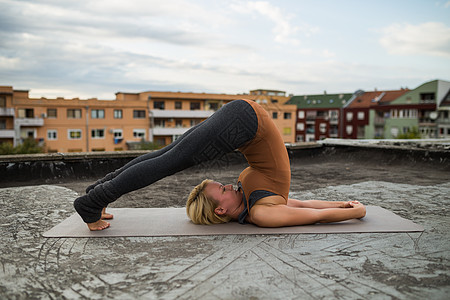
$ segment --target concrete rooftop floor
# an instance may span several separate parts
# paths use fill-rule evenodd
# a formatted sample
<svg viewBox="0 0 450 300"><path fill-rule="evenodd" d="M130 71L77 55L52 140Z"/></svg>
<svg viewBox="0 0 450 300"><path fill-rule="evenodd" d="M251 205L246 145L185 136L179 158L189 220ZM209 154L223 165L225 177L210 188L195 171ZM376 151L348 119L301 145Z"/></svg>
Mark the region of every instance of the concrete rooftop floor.
<svg viewBox="0 0 450 300"><path fill-rule="evenodd" d="M450 171L447 165L362 158L350 158L332 154L313 158L292 158L292 172L291 197L299 199L358 200L365 204L382 206L425 227L424 233L395 233L270 235L133 238L44 238L41 234L74 213L72 202L92 180L77 180L61 182L48 182L44 185L11 184L0 189L0 233L1 237L0 298L5 299L280 299L448 299L450 292L450 219L448 212L450 201ZM245 165L221 161L190 169L162 180L151 186L124 196L111 206L118 207L183 207L188 191L205 177L233 184Z"/></svg>

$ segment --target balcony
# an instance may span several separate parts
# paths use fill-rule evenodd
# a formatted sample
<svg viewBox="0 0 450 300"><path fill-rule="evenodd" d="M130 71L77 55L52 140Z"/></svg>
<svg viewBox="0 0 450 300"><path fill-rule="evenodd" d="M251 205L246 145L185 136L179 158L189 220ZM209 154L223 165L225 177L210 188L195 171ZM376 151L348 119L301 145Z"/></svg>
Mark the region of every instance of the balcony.
<svg viewBox="0 0 450 300"><path fill-rule="evenodd" d="M385 118L381 117L375 117L374 120L374 124L377 125L384 125L385 123Z"/></svg>
<svg viewBox="0 0 450 300"><path fill-rule="evenodd" d="M6 108L2 107L1 109L0 107L0 116L15 116L15 109L13 108Z"/></svg>
<svg viewBox="0 0 450 300"><path fill-rule="evenodd" d="M450 124L450 118L441 118L435 121L437 122L435 123L440 124Z"/></svg>
<svg viewBox="0 0 450 300"><path fill-rule="evenodd" d="M330 117L329 121L331 125L332 124L338 124L338 117Z"/></svg>
<svg viewBox="0 0 450 300"><path fill-rule="evenodd" d="M181 135L185 133L185 132L190 129L186 127L155 127L153 130L153 135L156 136L166 136Z"/></svg>
<svg viewBox="0 0 450 300"><path fill-rule="evenodd" d="M150 117L157 118L207 118L212 115L215 111L197 110L150 110Z"/></svg>
<svg viewBox="0 0 450 300"><path fill-rule="evenodd" d="M15 136L15 130L11 129L0 129L0 138L14 138Z"/></svg>
<svg viewBox="0 0 450 300"><path fill-rule="evenodd" d="M39 126L43 126L44 124L44 119L42 118L16 118L15 121L16 126L21 126L19 127L28 126L32 127Z"/></svg>

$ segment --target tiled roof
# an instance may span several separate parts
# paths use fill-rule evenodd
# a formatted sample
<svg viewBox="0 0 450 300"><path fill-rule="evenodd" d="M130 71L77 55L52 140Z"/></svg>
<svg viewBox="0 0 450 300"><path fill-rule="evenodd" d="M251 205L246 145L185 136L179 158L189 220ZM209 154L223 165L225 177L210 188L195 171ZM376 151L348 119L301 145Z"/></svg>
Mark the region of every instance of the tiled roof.
<svg viewBox="0 0 450 300"><path fill-rule="evenodd" d="M324 94L314 95L294 96L285 104L295 104L299 108L341 108L346 103L350 100L353 94L349 93L345 93L341 94Z"/></svg>
<svg viewBox="0 0 450 300"><path fill-rule="evenodd" d="M380 91L375 91L365 92L357 96L346 108L368 108L374 105L381 105L386 104L394 100L405 93L409 91L408 89L401 89L403 90Z"/></svg>
<svg viewBox="0 0 450 300"><path fill-rule="evenodd" d="M245 98L246 99L254 99L255 96L246 94L238 95L234 94L225 94L195 93L173 92L147 91L149 92L143 92L139 94L149 94L153 98L168 98L191 99L214 100L232 100Z"/></svg>

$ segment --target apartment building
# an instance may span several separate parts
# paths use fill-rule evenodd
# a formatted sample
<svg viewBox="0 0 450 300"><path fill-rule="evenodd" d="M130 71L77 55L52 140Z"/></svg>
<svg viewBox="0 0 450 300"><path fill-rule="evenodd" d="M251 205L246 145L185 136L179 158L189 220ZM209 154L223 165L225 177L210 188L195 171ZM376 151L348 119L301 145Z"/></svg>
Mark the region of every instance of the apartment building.
<svg viewBox="0 0 450 300"><path fill-rule="evenodd" d="M360 90L354 93L354 97L343 107L344 115L342 121L343 128L341 137L351 139L363 139L382 138L384 135L384 117L386 112L382 110L378 110L379 107L388 107L387 105L391 102L409 91L409 89L399 89L401 90L381 91L373 91L365 92Z"/></svg>
<svg viewBox="0 0 450 300"><path fill-rule="evenodd" d="M286 104L294 104L297 106L296 125L296 142L309 142L319 140L326 138L337 138L342 136L341 131L341 119L344 105L352 99L353 93L331 94L324 93L324 94L293 96Z"/></svg>
<svg viewBox="0 0 450 300"><path fill-rule="evenodd" d="M274 110L277 104L272 102L276 96L279 102L287 101L287 97L264 94L240 95L168 92L151 91L138 93L117 92L115 100L81 99L64 99L30 98L28 91L15 90L10 86L0 86L0 142L9 142L15 145L20 143L26 138L32 138L38 140L48 152L118 151L132 149L142 141L152 141L162 147L171 143L190 128L203 121L223 105L233 100L245 98L258 101L267 109ZM291 137L295 122L287 122L283 119L274 119L286 142L292 142ZM280 113L284 116L288 116L279 104Z"/></svg>
<svg viewBox="0 0 450 300"><path fill-rule="evenodd" d="M441 115L440 108L450 90L450 82L441 80L434 80L425 83L410 91L402 95L389 103L389 107L383 108L379 107L375 108L377 112L383 112L386 117L384 119L384 138L396 138L398 134L405 133L413 127L418 128L422 138L438 138L440 131L445 129L450 124L448 118L445 114L444 108Z"/></svg>
<svg viewBox="0 0 450 300"><path fill-rule="evenodd" d="M291 97L286 95L285 91L271 90L266 90L258 89L256 90L251 90L250 95L246 95L246 98L254 100L258 103L269 113L280 132L285 143L295 143L295 135L296 117L297 106L292 104L287 104Z"/></svg>
<svg viewBox="0 0 450 300"><path fill-rule="evenodd" d="M436 123L438 128L437 135L438 138L450 138L450 89L443 99L438 108L438 119L437 117Z"/></svg>

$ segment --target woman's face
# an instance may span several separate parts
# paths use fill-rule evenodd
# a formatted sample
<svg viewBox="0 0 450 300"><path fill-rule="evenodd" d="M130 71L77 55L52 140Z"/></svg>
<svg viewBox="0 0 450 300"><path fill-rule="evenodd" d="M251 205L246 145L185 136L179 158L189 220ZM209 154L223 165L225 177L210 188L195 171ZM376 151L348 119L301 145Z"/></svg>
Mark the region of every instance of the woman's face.
<svg viewBox="0 0 450 300"><path fill-rule="evenodd" d="M205 194L210 198L212 198L217 205L226 209L229 211L233 211L242 204L242 192L238 189L234 189L231 184L227 185L223 185L218 182L210 182L205 188Z"/></svg>

